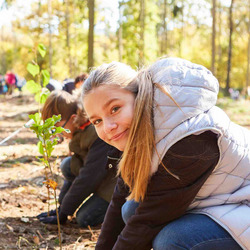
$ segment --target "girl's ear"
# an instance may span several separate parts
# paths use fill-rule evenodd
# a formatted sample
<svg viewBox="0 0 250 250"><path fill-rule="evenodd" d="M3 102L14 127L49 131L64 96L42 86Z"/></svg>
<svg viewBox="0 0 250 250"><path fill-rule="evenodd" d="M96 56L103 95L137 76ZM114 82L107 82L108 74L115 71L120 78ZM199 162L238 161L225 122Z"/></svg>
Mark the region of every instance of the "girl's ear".
<svg viewBox="0 0 250 250"><path fill-rule="evenodd" d="M77 115L76 114L72 114L70 118L70 120L74 123L76 119Z"/></svg>
<svg viewBox="0 0 250 250"><path fill-rule="evenodd" d="M70 123L69 126L71 126L71 131L75 132L73 130L77 129L78 127L76 121L77 123L77 115L76 114L72 114L70 118L69 123Z"/></svg>

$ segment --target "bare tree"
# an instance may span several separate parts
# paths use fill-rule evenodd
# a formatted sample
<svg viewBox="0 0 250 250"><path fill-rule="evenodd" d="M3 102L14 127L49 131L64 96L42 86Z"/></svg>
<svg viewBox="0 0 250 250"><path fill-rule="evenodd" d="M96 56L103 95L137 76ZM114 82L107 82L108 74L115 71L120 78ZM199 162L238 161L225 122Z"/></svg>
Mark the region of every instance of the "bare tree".
<svg viewBox="0 0 250 250"><path fill-rule="evenodd" d="M65 0L65 4L66 10L65 9L66 26L66 44L68 55L68 63L70 78L72 75L72 61L71 52L70 35L70 22L69 5L69 0Z"/></svg>
<svg viewBox="0 0 250 250"><path fill-rule="evenodd" d="M212 52L211 69L212 73L215 74L215 64L216 48L216 0L213 0L212 13L213 20L212 27Z"/></svg>
<svg viewBox="0 0 250 250"><path fill-rule="evenodd" d="M52 66L52 57L53 53L52 42L52 35L51 20L51 9L52 11L51 4L51 0L48 0L48 17L49 21L48 19L49 29L49 64L50 76L53 77Z"/></svg>
<svg viewBox="0 0 250 250"><path fill-rule="evenodd" d="M40 29L41 23L40 25L41 11L41 0L38 1L37 9L37 13L38 25L38 29L36 37L36 40L39 41L40 39Z"/></svg>
<svg viewBox="0 0 250 250"><path fill-rule="evenodd" d="M122 9L123 1L121 1L123 0L119 1L119 22L118 37L118 47L119 61L122 62L123 47L122 36L123 31L122 30L122 18L123 14L122 11L123 13Z"/></svg>
<svg viewBox="0 0 250 250"><path fill-rule="evenodd" d="M230 79L231 67L232 51L232 42L233 26L233 13L232 15L233 10L234 0L231 0L231 4L229 10L229 31L230 29L229 35L229 39L228 56L228 61L227 72L226 89L226 94L228 94L228 91L230 87Z"/></svg>
<svg viewBox="0 0 250 250"><path fill-rule="evenodd" d="M94 16L95 0L88 0L89 19L89 24L88 41L88 72L94 65L94 18L95 20Z"/></svg>
<svg viewBox="0 0 250 250"><path fill-rule="evenodd" d="M164 0L163 7L163 32L162 36L161 49L161 54L164 55L162 54L167 54L167 21L166 23L167 15L167 0Z"/></svg>
<svg viewBox="0 0 250 250"><path fill-rule="evenodd" d="M140 34L139 49L139 66L143 65L144 63L144 41L145 25L145 0L140 0L140 13L139 17L140 25L140 31L139 36Z"/></svg>
<svg viewBox="0 0 250 250"><path fill-rule="evenodd" d="M247 90L249 86L250 88L250 2L249 0L248 9L249 9L248 14L249 15L248 22L248 48L247 63L247 68L246 83L246 90Z"/></svg>

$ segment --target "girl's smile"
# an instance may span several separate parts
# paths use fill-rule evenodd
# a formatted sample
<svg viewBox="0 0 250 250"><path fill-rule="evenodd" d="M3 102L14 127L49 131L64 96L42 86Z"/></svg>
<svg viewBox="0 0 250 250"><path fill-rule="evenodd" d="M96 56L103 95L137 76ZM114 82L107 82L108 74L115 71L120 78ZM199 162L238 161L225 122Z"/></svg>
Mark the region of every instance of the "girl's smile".
<svg viewBox="0 0 250 250"><path fill-rule="evenodd" d="M90 120L94 125L96 129L98 136L103 140L109 144L117 148L121 151L123 151L126 145L129 134L131 123L133 118L134 108L134 102L135 98L134 94L127 90L114 85L103 85L92 89L83 99L85 110Z"/></svg>

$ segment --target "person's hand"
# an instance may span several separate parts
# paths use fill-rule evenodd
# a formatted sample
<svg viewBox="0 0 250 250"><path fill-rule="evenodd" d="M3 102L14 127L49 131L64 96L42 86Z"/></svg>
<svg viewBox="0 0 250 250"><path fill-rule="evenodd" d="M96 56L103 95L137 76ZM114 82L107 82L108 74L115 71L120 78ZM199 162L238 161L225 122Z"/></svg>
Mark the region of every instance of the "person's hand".
<svg viewBox="0 0 250 250"><path fill-rule="evenodd" d="M38 215L37 216L38 220L39 219L42 217L48 217L48 212L43 212ZM56 210L50 210L49 212L49 216L53 216L56 215Z"/></svg>
<svg viewBox="0 0 250 250"><path fill-rule="evenodd" d="M57 224L57 217L55 214L54 216L50 216L42 217L39 218L40 222L42 222L46 224ZM59 214L59 218L60 224L64 224L67 220L67 215L60 213Z"/></svg>

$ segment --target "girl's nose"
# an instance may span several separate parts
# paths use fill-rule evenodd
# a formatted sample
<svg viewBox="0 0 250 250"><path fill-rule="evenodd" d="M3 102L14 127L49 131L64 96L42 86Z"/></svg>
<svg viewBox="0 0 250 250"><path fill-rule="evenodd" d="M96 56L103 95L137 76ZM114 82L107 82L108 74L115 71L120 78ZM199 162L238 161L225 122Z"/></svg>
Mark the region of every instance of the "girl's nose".
<svg viewBox="0 0 250 250"><path fill-rule="evenodd" d="M117 128L117 123L114 121L110 120L106 120L104 123L104 132L106 133L110 133L112 130Z"/></svg>

